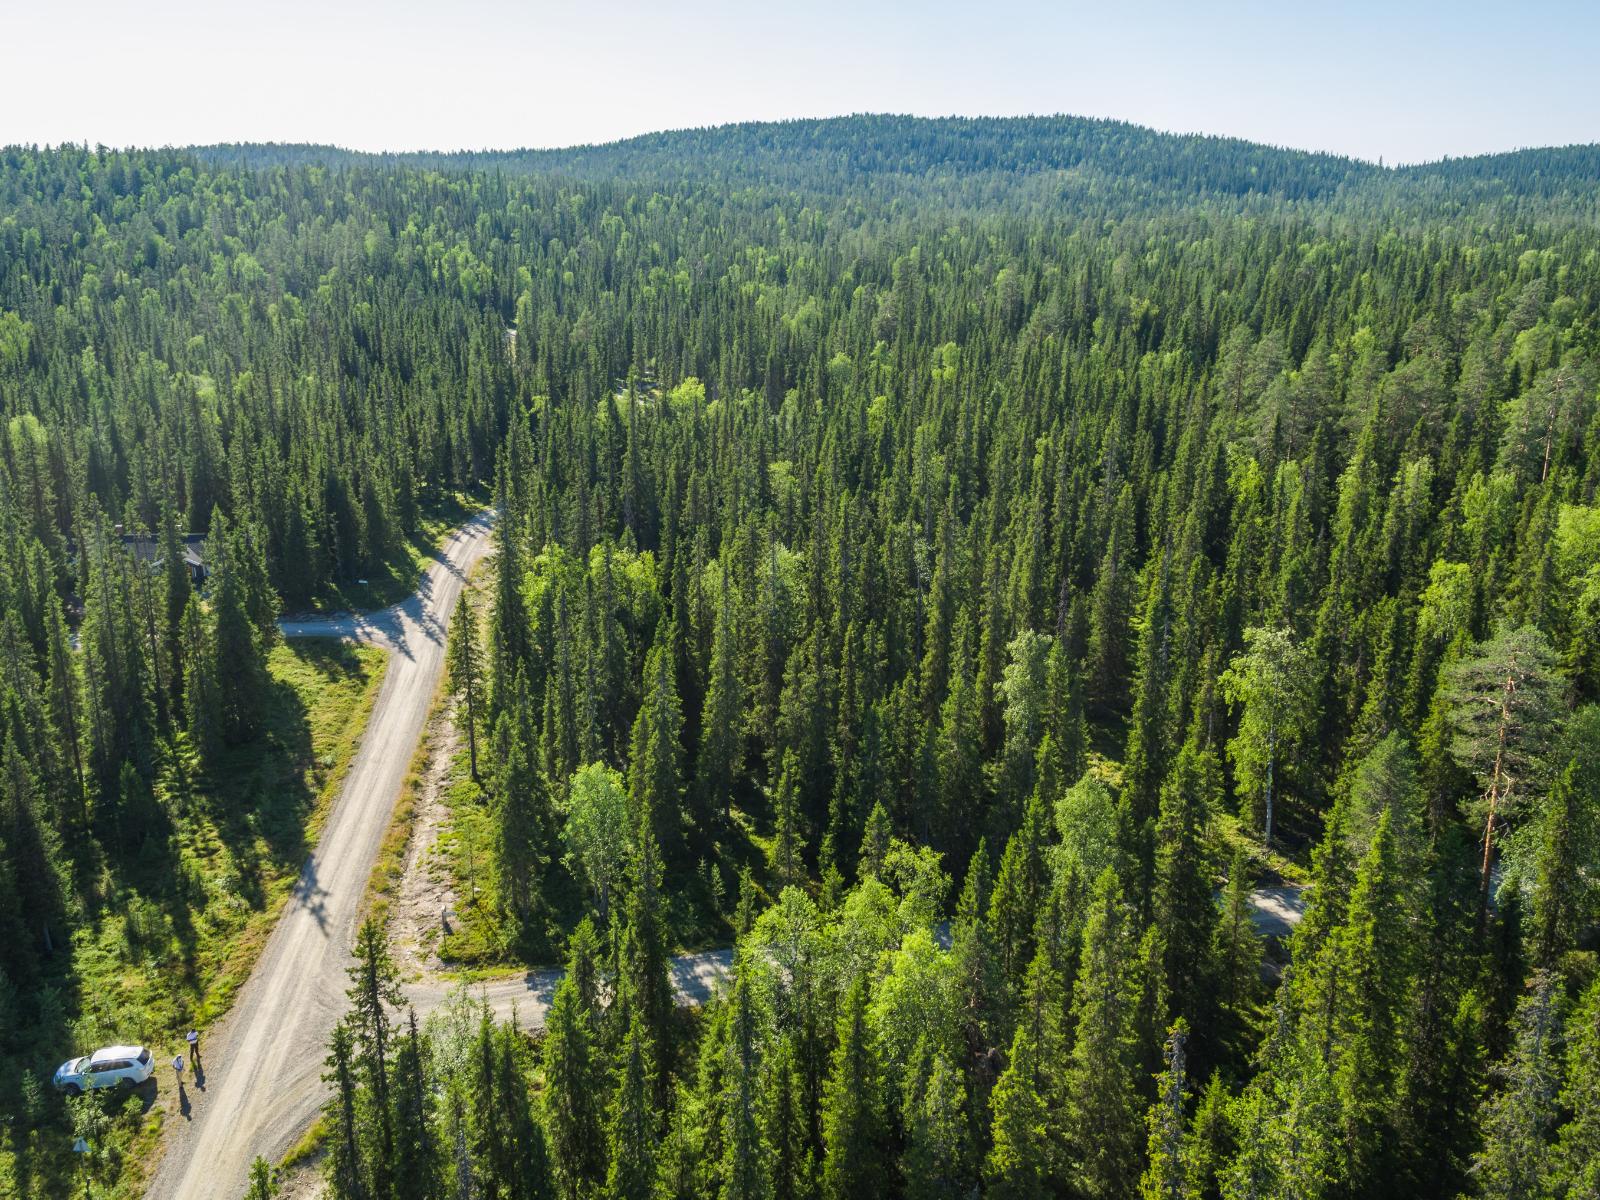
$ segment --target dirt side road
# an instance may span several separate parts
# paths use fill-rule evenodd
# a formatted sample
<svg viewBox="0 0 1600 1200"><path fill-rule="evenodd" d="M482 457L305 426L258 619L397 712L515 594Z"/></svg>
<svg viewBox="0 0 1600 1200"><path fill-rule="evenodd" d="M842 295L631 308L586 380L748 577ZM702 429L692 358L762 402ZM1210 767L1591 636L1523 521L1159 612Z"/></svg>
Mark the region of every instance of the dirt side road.
<svg viewBox="0 0 1600 1200"><path fill-rule="evenodd" d="M286 636L344 636L389 648L394 655L342 793L258 964L223 1025L207 1032L201 1048L205 1087L190 1086L191 1118L175 1123L147 1196L164 1200L231 1200L244 1194L249 1163L259 1154L276 1163L313 1122L326 1096L322 1064L332 1027L345 1008L346 973L361 900L444 668L445 631L467 575L488 548L489 517L481 515L451 536L415 596L381 613L281 623ZM486 1000L502 1020L515 1013L523 1027L539 1027L562 971L544 969L470 985L468 993ZM674 959L671 970L679 1004L704 1004L731 971L732 950L718 949ZM1278 889L1283 893L1255 895L1257 924L1293 926L1304 904L1298 889ZM406 988L420 1017L446 1002L454 986L428 977Z"/></svg>
<svg viewBox="0 0 1600 1200"><path fill-rule="evenodd" d="M344 1005L345 972L365 888L444 668L445 630L468 572L488 548L489 516L483 513L450 536L414 596L381 613L283 623L285 635L346 637L388 647L394 654L342 792L261 957L227 1019L201 1042L205 1088L190 1087L191 1117L170 1129L165 1153L147 1195L165 1200L229 1200L244 1193L249 1164L258 1153L275 1162L306 1129L322 1100L321 1065L328 1037Z"/></svg>

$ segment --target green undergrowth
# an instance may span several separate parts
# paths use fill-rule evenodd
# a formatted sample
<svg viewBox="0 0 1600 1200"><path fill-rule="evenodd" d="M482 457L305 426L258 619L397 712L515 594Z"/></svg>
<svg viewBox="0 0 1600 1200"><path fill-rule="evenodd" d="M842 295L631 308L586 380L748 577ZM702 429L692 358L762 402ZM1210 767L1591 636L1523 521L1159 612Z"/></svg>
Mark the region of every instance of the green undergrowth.
<svg viewBox="0 0 1600 1200"><path fill-rule="evenodd" d="M318 598L315 608L319 611L368 611L385 608L404 599L416 590L420 576L434 559L449 534L481 509L487 501L483 493L454 492L422 505L418 528L400 543L384 561L368 571L364 579L332 580Z"/></svg>
<svg viewBox="0 0 1600 1200"><path fill-rule="evenodd" d="M71 1143L75 1130L90 1135L89 1170L97 1196L137 1196L163 1122L178 1119L165 1071L130 1096L97 1096L70 1106L49 1092L48 1075L67 1057L115 1042L149 1045L163 1064L178 1050L186 1027L211 1025L223 1015L253 966L343 780L378 692L387 659L381 650L314 638L277 645L268 656L272 683L264 728L252 742L226 751L223 763L205 773L184 740L162 747L143 839L93 866L94 876L68 949L59 954L48 982L45 1020L25 1041L37 1051L3 1083L22 1092L22 1116L0 1140L0 1196L65 1196L73 1189Z"/></svg>

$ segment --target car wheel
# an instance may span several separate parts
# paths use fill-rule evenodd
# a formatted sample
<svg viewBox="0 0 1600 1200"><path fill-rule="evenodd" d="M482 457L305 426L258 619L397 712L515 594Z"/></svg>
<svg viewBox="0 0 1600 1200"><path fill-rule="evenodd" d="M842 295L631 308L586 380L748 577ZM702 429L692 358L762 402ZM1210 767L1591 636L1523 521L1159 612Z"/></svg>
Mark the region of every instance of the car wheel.
<svg viewBox="0 0 1600 1200"><path fill-rule="evenodd" d="M65 1094L72 1097L76 1097L82 1094L82 1089L77 1083L68 1083L62 1089Z"/></svg>
<svg viewBox="0 0 1600 1200"><path fill-rule="evenodd" d="M116 1085L119 1092L130 1092L135 1086L133 1080L124 1076L118 1080Z"/></svg>

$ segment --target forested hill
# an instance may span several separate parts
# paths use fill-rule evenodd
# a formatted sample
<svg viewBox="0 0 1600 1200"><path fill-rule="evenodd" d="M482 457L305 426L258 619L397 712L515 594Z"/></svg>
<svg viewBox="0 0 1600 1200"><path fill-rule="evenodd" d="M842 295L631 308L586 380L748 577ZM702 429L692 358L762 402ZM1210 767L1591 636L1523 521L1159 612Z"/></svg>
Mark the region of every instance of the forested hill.
<svg viewBox="0 0 1600 1200"><path fill-rule="evenodd" d="M39 1195L71 1132L45 1081L70 1048L168 1036L209 998L196 938L224 954L273 786L224 789L286 711L267 662L279 604L335 603L414 546L450 496L494 488L499 514L483 622L459 621L451 666L468 756L452 830L462 931L497 965L551 960L572 930L573 979L553 1001L545 1046L408 1041L401 1067L380 995L331 1048L343 1103L328 1114L334 1197L537 1196L650 1196L1119 1197L1275 1198L1592 1195L1600 1119L1600 237L1592 150L1541 151L1407 171L1079 121L939 122L865 118L680 134L552 155L324 164L309 150L179 152L0 149L0 1194ZM1281 876L1311 884L1285 984L1267 989L1249 919L1250 890ZM739 985L701 1021L674 1012L667 952L740 936ZM195 587L177 547L203 533L212 574ZM167 547L132 555L116 527Z"/></svg>
<svg viewBox="0 0 1600 1200"><path fill-rule="evenodd" d="M207 163L256 167L313 163L334 166L405 164L441 169L560 174L576 178L691 183L712 180L837 192L869 186L922 190L987 182L1003 192L1042 178L1065 188L1115 187L1134 197L1263 197L1295 201L1392 195L1467 200L1586 193L1600 184L1600 148L1594 145L1521 151L1390 169L1347 157L1263 145L1235 138L1164 133L1124 122L1065 116L998 118L926 118L892 115L857 115L825 119L751 123L654 133L610 143L557 149L364 154L323 145L245 144L196 147L191 151Z"/></svg>
<svg viewBox="0 0 1600 1200"><path fill-rule="evenodd" d="M1235 139L1165 134L1127 123L1065 116L1012 118L923 118L887 115L862 115L826 119L752 123L654 133L615 142L559 149L365 155L319 146L240 145L197 148L196 153L211 162L262 163L396 161L449 169L497 169L522 173L558 173L581 178L692 182L708 178L839 191L874 181L913 183L962 180L998 172L1024 176L1067 171L1105 180L1137 181L1170 192L1237 195L1261 193L1295 199L1315 197L1375 173L1374 166L1334 156L1278 149Z"/></svg>

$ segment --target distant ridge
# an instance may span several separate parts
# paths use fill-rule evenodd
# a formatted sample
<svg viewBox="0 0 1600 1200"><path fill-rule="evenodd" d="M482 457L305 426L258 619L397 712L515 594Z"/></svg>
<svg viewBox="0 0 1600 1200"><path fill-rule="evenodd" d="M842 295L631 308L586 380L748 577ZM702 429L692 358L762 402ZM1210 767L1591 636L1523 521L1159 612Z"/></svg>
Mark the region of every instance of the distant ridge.
<svg viewBox="0 0 1600 1200"><path fill-rule="evenodd" d="M1171 193L1315 200L1375 184L1406 182L1463 187L1476 194L1503 188L1539 196L1600 186L1600 144L1528 149L1393 168L1334 154L1282 148L1224 136L1166 133L1124 122L1071 116L940 118L863 114L837 118L744 123L650 133L614 142L555 149L367 153L314 144L228 144L191 147L189 151L210 164L252 167L315 164L333 168L401 164L450 171L482 170L521 174L560 174L578 178L669 182L720 181L805 187L830 192L865 186L918 186L988 177L1028 178L1068 173Z"/></svg>

